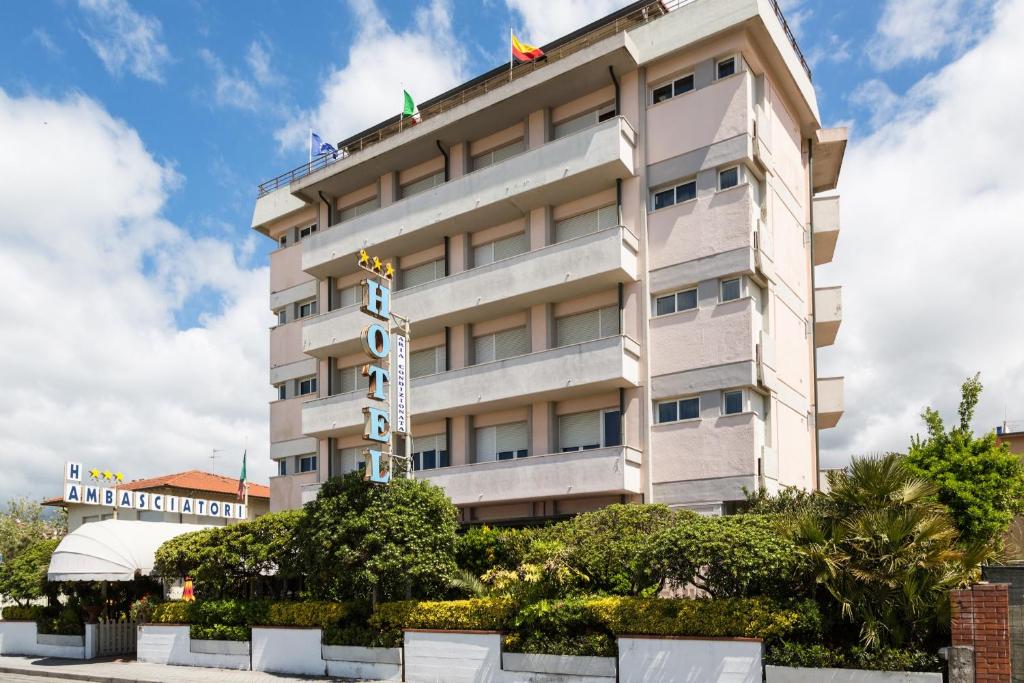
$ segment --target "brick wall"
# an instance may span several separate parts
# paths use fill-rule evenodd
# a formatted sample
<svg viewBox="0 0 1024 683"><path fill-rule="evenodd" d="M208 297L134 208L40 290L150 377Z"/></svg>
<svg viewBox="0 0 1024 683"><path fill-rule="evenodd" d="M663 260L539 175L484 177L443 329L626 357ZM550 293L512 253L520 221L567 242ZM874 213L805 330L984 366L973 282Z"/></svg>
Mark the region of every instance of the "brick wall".
<svg viewBox="0 0 1024 683"><path fill-rule="evenodd" d="M967 589L951 591L952 624L952 646L973 646L975 655L975 683L1011 683L1009 623L1009 601L1007 584L977 584Z"/></svg>

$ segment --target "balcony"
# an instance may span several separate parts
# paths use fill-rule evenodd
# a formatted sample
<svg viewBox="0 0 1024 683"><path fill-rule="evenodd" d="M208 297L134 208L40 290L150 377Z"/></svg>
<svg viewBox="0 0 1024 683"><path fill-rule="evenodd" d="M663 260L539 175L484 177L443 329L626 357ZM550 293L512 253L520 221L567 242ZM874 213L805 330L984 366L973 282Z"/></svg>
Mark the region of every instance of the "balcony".
<svg viewBox="0 0 1024 683"><path fill-rule="evenodd" d="M419 336L432 334L448 326L496 317L514 310L523 310L535 304L565 300L622 282L637 280L637 239L628 229L616 227L546 247L415 287L394 292L391 307L398 314L413 317L413 334ZM359 334L367 319L357 306L349 306L311 319L304 325L301 347L305 353L316 357L341 356L360 350Z"/></svg>
<svg viewBox="0 0 1024 683"><path fill-rule="evenodd" d="M631 448L619 446L578 452L548 454L512 460L477 463L418 472L415 476L443 487L455 505L463 506L484 503L490 504L569 496L633 494L641 493L641 453Z"/></svg>
<svg viewBox="0 0 1024 683"><path fill-rule="evenodd" d="M455 415L481 413L543 400L560 400L616 388L639 386L639 345L631 339L620 335L524 355L413 379L411 387L410 404L414 420L432 420ZM302 430L306 435L324 437L357 433L363 426L363 407L371 404L364 391L357 391L309 402L302 408Z"/></svg>
<svg viewBox="0 0 1024 683"><path fill-rule="evenodd" d="M310 358L302 352L303 330L303 323L299 320L294 320L285 324L272 327L269 331L270 339L269 354L271 368L298 362Z"/></svg>
<svg viewBox="0 0 1024 683"><path fill-rule="evenodd" d="M607 121L523 153L498 164L455 179L429 191L409 197L314 235L303 242L302 269L319 278L355 272L355 261L349 258L364 248L375 254L386 255L398 253L401 239L401 253L409 253L438 244L445 235L503 223L520 217L532 208L562 203L610 187L616 179L635 174L634 151L638 136L622 116Z"/></svg>
<svg viewBox="0 0 1024 683"><path fill-rule="evenodd" d="M815 289L814 309L815 345L819 348L834 344L842 319L842 287L828 287Z"/></svg>
<svg viewBox="0 0 1024 683"><path fill-rule="evenodd" d="M274 401L269 404L270 418L270 443L277 443L300 438L304 435L300 431L304 403L308 402L311 395Z"/></svg>
<svg viewBox="0 0 1024 683"><path fill-rule="evenodd" d="M814 261L815 266L826 264L832 262L839 233L840 226L839 215L839 196L813 198L813 239Z"/></svg>
<svg viewBox="0 0 1024 683"><path fill-rule="evenodd" d="M844 412L844 377L832 377L828 378L817 378L817 426L818 430L832 428L837 425Z"/></svg>

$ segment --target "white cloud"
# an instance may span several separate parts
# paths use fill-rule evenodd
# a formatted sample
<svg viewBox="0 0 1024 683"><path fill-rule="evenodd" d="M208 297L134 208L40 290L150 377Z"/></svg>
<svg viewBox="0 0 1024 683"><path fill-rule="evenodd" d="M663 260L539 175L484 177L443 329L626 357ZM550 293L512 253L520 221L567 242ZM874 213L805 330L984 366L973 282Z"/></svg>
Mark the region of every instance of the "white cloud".
<svg viewBox="0 0 1024 683"><path fill-rule="evenodd" d="M162 24L156 17L137 13L125 0L79 0L79 4L91 17L89 32L83 32L83 37L101 60L109 73L119 77L126 69L138 78L155 82L163 82L163 68L172 61L169 49L161 40Z"/></svg>
<svg viewBox="0 0 1024 683"><path fill-rule="evenodd" d="M908 100L904 100L894 93L886 83L879 79L871 79L858 85L849 95L849 99L852 104L867 111L870 118L870 128L874 129L883 124L892 121L892 117L900 113L904 107L908 104Z"/></svg>
<svg viewBox="0 0 1024 683"><path fill-rule="evenodd" d="M29 36L34 40L50 54L55 57L62 55L63 51L49 33L43 27L36 27Z"/></svg>
<svg viewBox="0 0 1024 683"><path fill-rule="evenodd" d="M272 85L280 82L280 78L274 71L271 66L271 52L269 43L265 40L254 40L250 45L249 49L246 55L246 60L251 70L254 80L261 85Z"/></svg>
<svg viewBox="0 0 1024 683"><path fill-rule="evenodd" d="M295 113L276 136L282 148L304 148L308 143L308 131L310 127L319 132L324 140L336 141L401 112L403 88L409 91L417 102L425 101L457 85L466 79L466 53L452 36L451 9L448 0L433 0L415 10L413 26L399 32L388 24L372 0L350 0L349 4L354 16L357 34L348 48L344 65L333 69L322 79L319 102L313 110Z"/></svg>
<svg viewBox="0 0 1024 683"><path fill-rule="evenodd" d="M523 34L517 36L520 40L535 45L542 45L582 27L623 7L627 3L622 0L559 0L555 2L548 0L505 0L509 9L519 14L523 23L519 28Z"/></svg>
<svg viewBox="0 0 1024 683"><path fill-rule="evenodd" d="M834 263L821 269L817 285L844 284L844 318L836 346L820 351L821 375L841 374L846 376L846 412L838 428L822 432L825 463L840 462L852 454L907 448L910 435L925 431L917 416L926 404L941 408L947 417L954 416L962 380L980 370L985 386L975 423L976 429L988 431L1002 421L1005 407L1010 418L1024 419L1024 318L1019 313L1024 297L1024 232L1020 228L1024 207L1024 178L1016 167L1024 148L1024 136L1015 134L1024 105L1024 89L1015 87L1020 38L1024 33L1024 0L999 5L993 31L956 61L918 83L905 96L887 101L888 121L864 138L851 141L841 178L842 230Z"/></svg>
<svg viewBox="0 0 1024 683"><path fill-rule="evenodd" d="M6 293L4 325L0 326L0 374L6 387L0 398L0 462L4 462L0 499L18 495L44 496L59 493L61 463L68 459L119 468L132 478L208 466L211 447L229 450L218 471L234 474L247 435L254 481L269 477L267 405L267 269L242 265L252 256L252 240L237 250L228 241L195 238L161 216L167 196L184 181L171 165L154 160L133 128L109 115L97 102L79 94L56 100L32 96L16 97L0 92L0 181L5 189L0 195L0 290ZM189 329L179 329L174 318L199 301L212 304Z"/></svg>
<svg viewBox="0 0 1024 683"><path fill-rule="evenodd" d="M261 98L255 84L243 77L236 71L228 71L219 57L209 50L204 48L199 51L199 56L210 69L213 76L213 102L220 106L225 106L248 110L255 110L259 107Z"/></svg>
<svg viewBox="0 0 1024 683"><path fill-rule="evenodd" d="M807 53L807 60L812 68L822 63L830 62L836 64L844 63L851 58L850 48L852 43L851 39L843 40L836 33L829 33L825 40L814 45Z"/></svg>
<svg viewBox="0 0 1024 683"><path fill-rule="evenodd" d="M876 34L867 45L869 59L877 69L884 70L893 68L907 61L935 60L947 47L959 52L973 42L987 25L991 6L991 0L887 0L876 29Z"/></svg>

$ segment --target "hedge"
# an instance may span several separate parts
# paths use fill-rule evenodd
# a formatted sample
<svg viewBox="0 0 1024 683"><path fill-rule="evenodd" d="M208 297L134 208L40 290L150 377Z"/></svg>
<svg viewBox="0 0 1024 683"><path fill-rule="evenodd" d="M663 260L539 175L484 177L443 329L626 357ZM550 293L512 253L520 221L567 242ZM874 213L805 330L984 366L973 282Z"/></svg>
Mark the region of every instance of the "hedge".
<svg viewBox="0 0 1024 683"><path fill-rule="evenodd" d="M868 649L856 646L852 647L792 642L779 642L767 650L765 657L765 664L783 666L817 668L847 668L886 671L941 671L941 664L937 655L914 649L900 649L890 648Z"/></svg>
<svg viewBox="0 0 1024 683"><path fill-rule="evenodd" d="M39 606L9 606L1 608L0 613L3 620L14 621L35 621L42 616L44 607Z"/></svg>
<svg viewBox="0 0 1024 683"><path fill-rule="evenodd" d="M154 606L150 621L156 623L191 624L192 637L204 639L229 640L248 640L252 626L293 626L318 627L327 630L342 622L351 611L351 606L345 603L315 602L285 602L225 600L188 602L178 601L159 603Z"/></svg>

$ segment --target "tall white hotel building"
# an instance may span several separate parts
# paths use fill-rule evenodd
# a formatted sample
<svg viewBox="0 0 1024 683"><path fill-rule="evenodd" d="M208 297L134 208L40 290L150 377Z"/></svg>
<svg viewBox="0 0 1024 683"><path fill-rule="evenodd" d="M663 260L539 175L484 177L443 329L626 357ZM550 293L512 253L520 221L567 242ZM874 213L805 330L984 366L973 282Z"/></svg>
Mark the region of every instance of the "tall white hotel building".
<svg viewBox="0 0 1024 683"><path fill-rule="evenodd" d="M544 47L547 59L509 71L507 64L422 104L418 126L392 118L339 143L343 155L304 166L261 185L251 225L279 244L271 256L269 304L278 321L270 331L270 381L279 395L270 405L270 452L279 472L271 481L271 509L294 508L313 498L323 481L356 469L361 461L366 357L361 350L360 249L396 264L392 311L412 320L411 407L415 476L443 486L466 522L529 523L627 501L663 503L710 513L730 513L746 488L817 487L819 430L835 427L843 412L843 378L817 376L817 349L833 344L842 318L840 288L815 288L815 266L831 262L839 231L839 197L816 195L836 188L846 142L845 129L821 129L811 74L774 0L667 0L638 2Z"/></svg>

